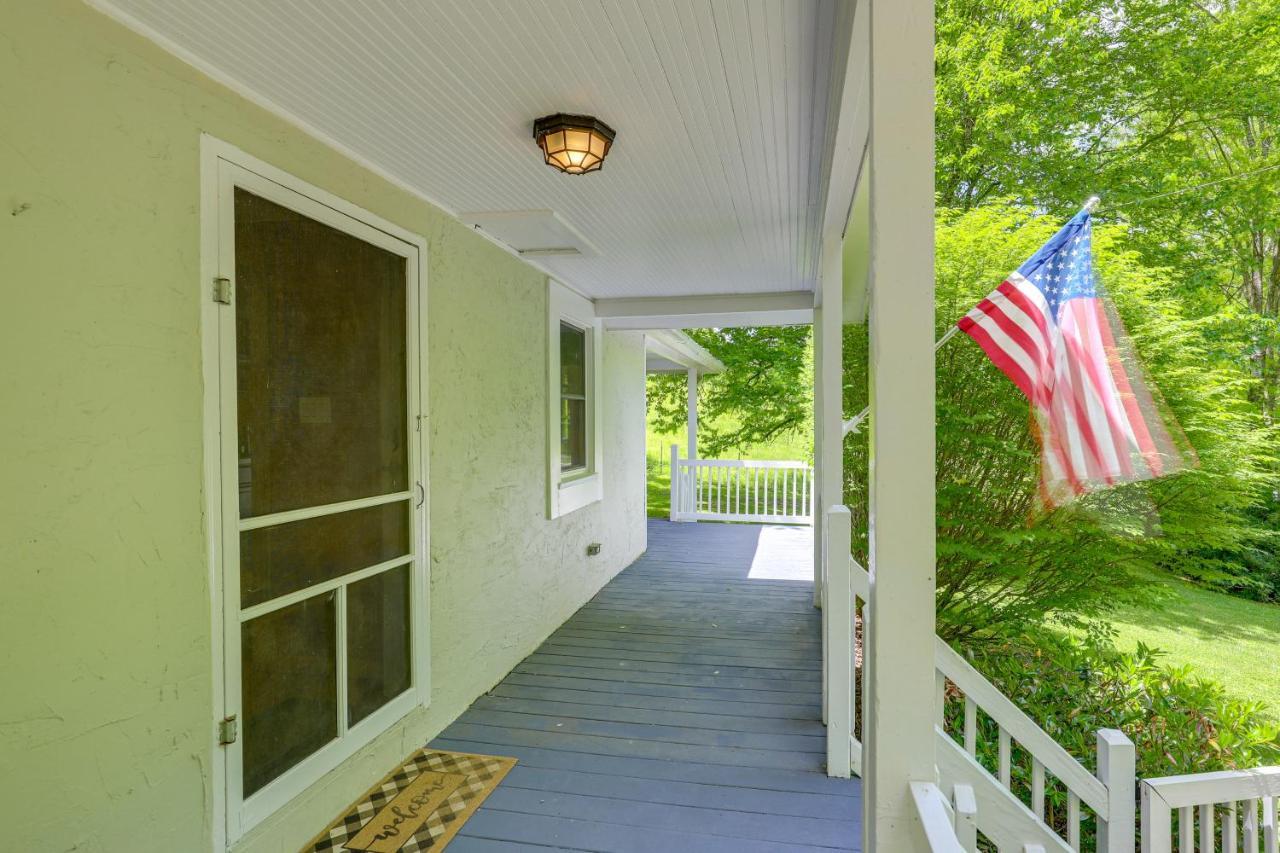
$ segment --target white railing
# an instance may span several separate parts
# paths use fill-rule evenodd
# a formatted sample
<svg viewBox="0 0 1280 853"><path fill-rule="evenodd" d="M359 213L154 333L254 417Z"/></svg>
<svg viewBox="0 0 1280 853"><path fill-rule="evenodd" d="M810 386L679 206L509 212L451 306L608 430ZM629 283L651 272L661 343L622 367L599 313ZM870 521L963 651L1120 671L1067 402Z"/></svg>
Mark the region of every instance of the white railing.
<svg viewBox="0 0 1280 853"><path fill-rule="evenodd" d="M866 702L866 643L869 636L870 598L870 574L850 555L849 564L854 643L851 675L852 685L850 744L851 762L856 772L861 772L863 748L863 731L864 713L860 713L860 700Z"/></svg>
<svg viewBox="0 0 1280 853"><path fill-rule="evenodd" d="M813 508L813 467L802 461L773 461L680 459L678 445L671 447L671 521L734 521L788 524L811 524Z"/></svg>
<svg viewBox="0 0 1280 853"><path fill-rule="evenodd" d="M1172 816L1177 813L1176 830L1179 852L1192 853L1197 837L1201 853L1219 849L1227 853L1236 853L1241 850L1257 853L1260 840L1266 853L1277 853L1277 799L1280 795L1280 767L1265 767L1244 771L1228 771L1144 779L1141 784L1142 818L1142 853L1172 853L1175 830Z"/></svg>
<svg viewBox="0 0 1280 853"><path fill-rule="evenodd" d="M912 782L910 787L917 814L920 818L931 853L974 853L977 849L976 799L972 788L966 785L954 785L953 800L949 802L939 786L928 782Z"/></svg>
<svg viewBox="0 0 1280 853"><path fill-rule="evenodd" d="M1132 742L1119 730L1100 730L1097 741L1097 776L1093 775L940 638L936 646L939 729L938 762L941 779L973 785L978 801L979 829L1002 850L1038 845L1048 850L1079 850L1085 808L1096 818L1096 851L1132 853L1136 839L1135 778L1135 751ZM1067 792L1066 836L1062 836L1046 822L1046 783L1055 778ZM962 747L945 730L943 712L947 681L963 695ZM979 724L979 712L996 723L996 775L992 774L978 762L979 742L983 729ZM1015 743L1029 756L1030 801L1027 805L1012 790L1012 756Z"/></svg>
<svg viewBox="0 0 1280 853"><path fill-rule="evenodd" d="M826 511L823 532L824 581L821 588L824 616L823 654L825 663L824 719L827 724L827 761L829 774L839 776L862 773L863 714L859 714L859 698L865 699L865 666L858 666L867 635L870 593L870 575L850 556L851 515L845 506L836 506ZM847 602L848 606L828 606L828 602Z"/></svg>
<svg viewBox="0 0 1280 853"><path fill-rule="evenodd" d="M1092 774L942 639L935 638L937 709L936 749L939 786L912 787L919 808L925 806L933 813L942 790L962 791L974 804L963 811L997 850L1033 853L1080 851L1083 820L1095 819L1094 849L1100 853L1133 853L1137 842L1134 745L1121 731L1106 729L1097 732L1097 774ZM848 554L852 520L846 507L836 506L826 510L823 527L824 672L826 676L825 718L828 728L827 751L829 772L847 766L860 776L862 769L861 719L858 714L858 675L867 669L857 666L859 620L864 638L869 634L871 576ZM959 744L947 731L944 713L948 689L958 692L964 701ZM1015 745L1019 756L1025 755L1028 795L1025 801L1013 788ZM1066 813L1050 823L1046 807L1048 790L1065 791ZM995 737L982 754L994 753L994 774L978 760L983 735ZM953 850L945 833L934 850ZM960 832L959 849L974 849ZM849 602L848 608L833 606L835 602ZM980 726L981 717L994 723Z"/></svg>

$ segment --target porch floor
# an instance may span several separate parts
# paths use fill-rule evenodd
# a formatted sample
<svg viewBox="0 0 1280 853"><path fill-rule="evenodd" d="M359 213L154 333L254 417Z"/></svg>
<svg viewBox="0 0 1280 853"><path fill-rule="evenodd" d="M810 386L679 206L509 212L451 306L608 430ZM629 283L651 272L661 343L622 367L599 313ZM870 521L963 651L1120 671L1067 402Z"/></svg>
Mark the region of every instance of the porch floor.
<svg viewBox="0 0 1280 853"><path fill-rule="evenodd" d="M436 748L515 756L520 762L462 829L449 851L500 851L544 848L599 851L734 851L857 850L860 844L860 782L823 776L825 730L820 722L821 662L820 619L812 604L811 529L650 521L648 551L572 617L539 648L430 744Z"/></svg>

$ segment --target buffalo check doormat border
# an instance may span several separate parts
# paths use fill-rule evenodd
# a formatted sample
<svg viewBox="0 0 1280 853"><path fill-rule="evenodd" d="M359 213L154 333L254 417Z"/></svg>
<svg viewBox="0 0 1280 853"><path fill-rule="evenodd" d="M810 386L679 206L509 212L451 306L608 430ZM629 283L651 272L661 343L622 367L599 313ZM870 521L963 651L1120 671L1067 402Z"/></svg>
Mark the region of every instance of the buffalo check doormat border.
<svg viewBox="0 0 1280 853"><path fill-rule="evenodd" d="M420 749L370 790L303 850L312 853L356 851L374 853L413 853L442 850L517 762L514 758Z"/></svg>

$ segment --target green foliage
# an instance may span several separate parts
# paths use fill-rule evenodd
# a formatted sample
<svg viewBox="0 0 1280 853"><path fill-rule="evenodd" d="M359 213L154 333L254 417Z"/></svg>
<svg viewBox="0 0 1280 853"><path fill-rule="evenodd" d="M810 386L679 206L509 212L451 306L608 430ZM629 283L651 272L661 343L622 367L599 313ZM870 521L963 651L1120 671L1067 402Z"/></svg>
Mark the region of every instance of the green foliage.
<svg viewBox="0 0 1280 853"><path fill-rule="evenodd" d="M1122 226L1095 228L1095 255L1101 280L1108 288L1146 366L1199 454L1200 467L1171 477L1100 491L1033 522L1039 456L1030 428L1028 402L975 344L962 335L939 352L937 364L938 575L937 598L939 632L946 637L976 639L1041 623L1047 618L1077 625L1144 595L1142 572L1160 568L1214 582L1228 581L1242 574L1242 553L1272 554L1274 536L1250 514L1263 497L1274 460L1272 435L1248 397L1252 382L1217 346L1225 318L1197 319L1172 295L1171 272L1146 265L1128 246L1128 234ZM936 295L940 334L1054 232L1060 222L1006 205L991 205L966 211L942 210L937 225ZM855 555L866 559L866 435L846 441L846 501L855 513ZM851 326L845 334L845 411L859 411L866 401L866 329Z"/></svg>
<svg viewBox="0 0 1280 853"><path fill-rule="evenodd" d="M1280 185L1280 153L1276 149L1280 107L1280 0L1180 3L1167 0L940 0L937 6L937 185L943 206L965 209L1007 198L1066 217L1090 194L1102 195L1099 218L1120 218L1132 225L1127 242L1146 263L1179 270L1167 285L1194 317L1248 314L1254 322L1237 323L1219 343L1242 371L1260 380L1250 388L1251 399L1270 421L1280 406Z"/></svg>
<svg viewBox="0 0 1280 853"><path fill-rule="evenodd" d="M1219 684L1197 678L1189 667L1163 666L1156 651L1141 645L1131 653L1116 652L1105 632L1095 631L1081 637L1068 637L1041 630L977 649L970 662L1089 770L1096 770L1096 731L1103 728L1121 729L1135 742L1139 778L1230 769L1241 769L1280 763L1280 729L1259 704L1230 699ZM994 722L980 714L979 761L994 773L998 765L998 739ZM1046 818L1065 834L1067 812L1066 791L1059 785L1050 784L1046 790ZM1030 761L1020 749L1014 748L1012 790L1029 799ZM945 711L948 732L963 732L963 700L950 690Z"/></svg>
<svg viewBox="0 0 1280 853"><path fill-rule="evenodd" d="M687 334L724 364L724 372L705 377L699 384L699 451L704 458L711 458L730 450L743 451L793 433L809 433L812 425L812 352L809 327L803 326L685 330ZM651 375L648 381L650 423L658 433L681 434L685 430L687 413L687 381L684 375Z"/></svg>

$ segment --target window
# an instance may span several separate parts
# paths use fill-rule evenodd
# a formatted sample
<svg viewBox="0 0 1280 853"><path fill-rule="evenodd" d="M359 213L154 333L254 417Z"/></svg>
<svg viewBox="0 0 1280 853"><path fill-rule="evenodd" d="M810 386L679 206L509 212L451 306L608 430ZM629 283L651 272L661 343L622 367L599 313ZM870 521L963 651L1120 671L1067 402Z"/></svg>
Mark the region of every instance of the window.
<svg viewBox="0 0 1280 853"><path fill-rule="evenodd" d="M566 474L583 471L587 468L587 423L586 352L587 331L562 321L560 327L561 471Z"/></svg>
<svg viewBox="0 0 1280 853"><path fill-rule="evenodd" d="M602 494L602 451L599 430L601 410L599 388L601 356L601 332L592 303L554 282L549 284L548 411L549 445L548 449L549 515L554 518L598 500Z"/></svg>

